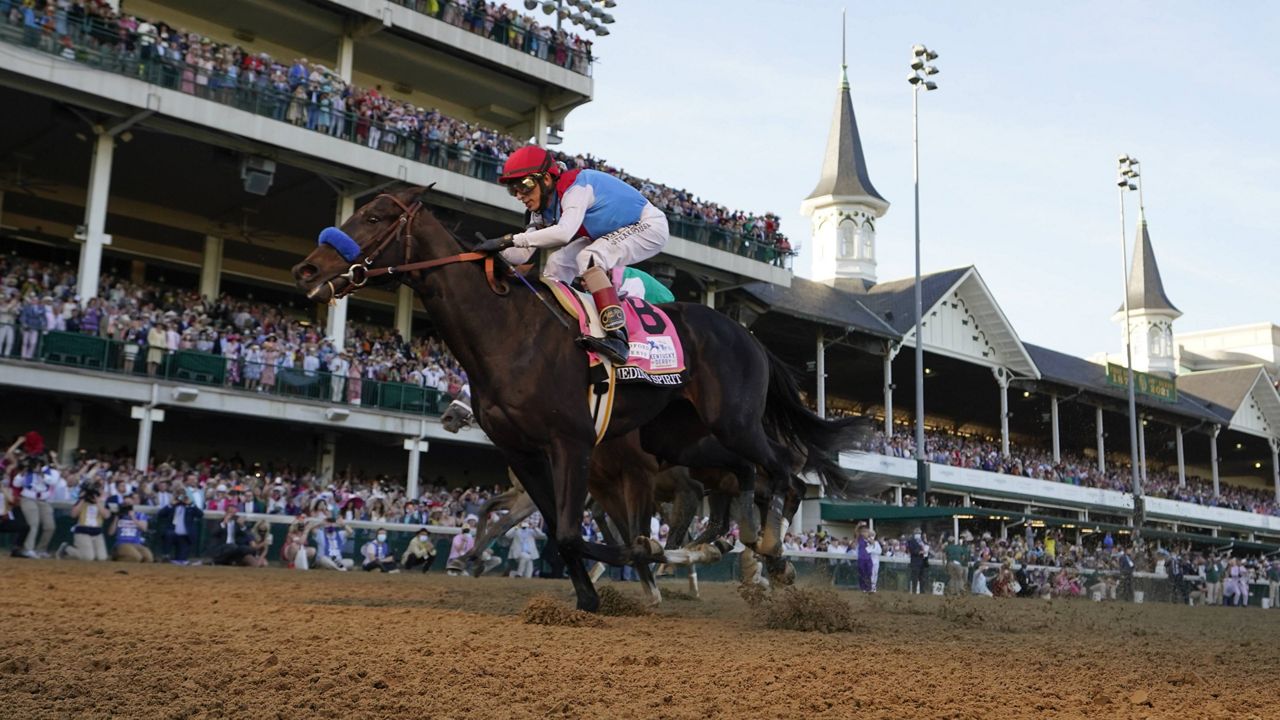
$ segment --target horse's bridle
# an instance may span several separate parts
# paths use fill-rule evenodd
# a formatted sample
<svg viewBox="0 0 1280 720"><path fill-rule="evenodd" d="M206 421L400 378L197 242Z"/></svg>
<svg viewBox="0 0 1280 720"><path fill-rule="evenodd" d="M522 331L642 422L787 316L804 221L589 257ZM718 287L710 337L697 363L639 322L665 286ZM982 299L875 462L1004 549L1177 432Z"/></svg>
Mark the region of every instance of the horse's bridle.
<svg viewBox="0 0 1280 720"><path fill-rule="evenodd" d="M419 272L454 263L483 261L487 280L494 294L505 295L510 291L505 282L494 274L494 258L492 254L480 252L466 252L426 261L409 262L414 240L411 229L414 221L424 206L420 198L409 206L392 194L382 192L375 199L387 198L396 204L402 211L397 221L386 228L367 251L361 248L361 257L348 268L347 272L326 281L334 300L346 297L364 287L371 278ZM403 228L404 262L397 265L372 267L376 258L380 256L397 236ZM345 278L349 283L340 290L334 288L333 280Z"/></svg>

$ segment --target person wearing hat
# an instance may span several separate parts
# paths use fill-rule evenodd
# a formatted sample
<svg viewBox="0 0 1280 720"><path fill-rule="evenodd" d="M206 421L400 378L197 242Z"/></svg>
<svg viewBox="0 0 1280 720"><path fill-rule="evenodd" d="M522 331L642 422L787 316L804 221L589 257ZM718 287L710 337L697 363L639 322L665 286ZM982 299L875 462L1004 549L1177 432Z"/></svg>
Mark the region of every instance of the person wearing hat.
<svg viewBox="0 0 1280 720"><path fill-rule="evenodd" d="M22 547L22 555L29 558L48 557L48 547L55 531L55 522L51 502L56 481L55 470L45 462L45 450L43 437L37 431L31 431L20 437L5 452L6 466L17 469L11 473L11 490L28 528Z"/></svg>
<svg viewBox="0 0 1280 720"><path fill-rule="evenodd" d="M630 349L621 304L610 274L614 269L636 264L658 254L670 239L666 216L631 185L608 173L590 169L564 170L548 150L531 144L514 151L508 159L498 181L524 204L533 223L528 231L485 240L473 249L482 253L517 248L503 256L514 264L524 263L537 248L561 248L547 258L545 275L568 283L580 276L585 289L591 294L598 310L605 337L581 336L577 341L581 346L605 356L617 366L625 363Z"/></svg>
<svg viewBox="0 0 1280 720"><path fill-rule="evenodd" d="M533 576L534 564L540 557L537 546L538 537L546 538L532 528L530 521L526 518L518 527L508 531L507 536L512 540L508 554L508 560L516 563L516 567L511 573L511 577L529 578Z"/></svg>
<svg viewBox="0 0 1280 720"><path fill-rule="evenodd" d="M401 563L407 571L421 566L421 572L427 573L431 567L437 554L436 548L427 527L421 527L409 543L401 558Z"/></svg>

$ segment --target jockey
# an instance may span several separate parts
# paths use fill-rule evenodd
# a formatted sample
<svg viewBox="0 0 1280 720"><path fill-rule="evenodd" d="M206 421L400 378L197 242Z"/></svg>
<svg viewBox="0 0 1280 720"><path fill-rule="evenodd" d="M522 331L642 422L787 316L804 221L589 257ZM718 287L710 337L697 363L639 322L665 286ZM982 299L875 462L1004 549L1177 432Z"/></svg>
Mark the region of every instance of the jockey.
<svg viewBox="0 0 1280 720"><path fill-rule="evenodd" d="M520 148L510 156L499 179L526 206L531 222L528 231L484 241L475 250L490 252L514 247L503 256L514 264L524 263L537 248L560 248L547 259L545 275L568 283L579 276L596 305L606 337L582 336L577 343L608 358L615 366L626 363L629 347L622 307L609 274L616 268L636 263L657 255L667 243L669 236L667 217L629 184L607 173L588 169L564 170L547 150L531 145Z"/></svg>

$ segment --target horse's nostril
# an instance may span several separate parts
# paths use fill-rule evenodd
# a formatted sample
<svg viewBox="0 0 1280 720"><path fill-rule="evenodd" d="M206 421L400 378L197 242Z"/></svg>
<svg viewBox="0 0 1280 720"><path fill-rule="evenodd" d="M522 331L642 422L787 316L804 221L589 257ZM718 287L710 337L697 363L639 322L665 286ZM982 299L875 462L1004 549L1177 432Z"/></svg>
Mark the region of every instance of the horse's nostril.
<svg viewBox="0 0 1280 720"><path fill-rule="evenodd" d="M315 277L317 270L312 264L302 264L297 269L297 273L301 280L309 280Z"/></svg>

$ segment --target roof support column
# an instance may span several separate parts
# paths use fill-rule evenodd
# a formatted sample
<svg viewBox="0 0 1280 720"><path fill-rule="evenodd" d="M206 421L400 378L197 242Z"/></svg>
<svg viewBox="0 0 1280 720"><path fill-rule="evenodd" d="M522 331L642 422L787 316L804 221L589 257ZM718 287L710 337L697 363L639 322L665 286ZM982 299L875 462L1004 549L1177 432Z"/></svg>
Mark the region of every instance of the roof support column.
<svg viewBox="0 0 1280 720"><path fill-rule="evenodd" d="M716 301L717 289L715 283L709 283L705 286L704 293L704 304L712 309L716 309Z"/></svg>
<svg viewBox="0 0 1280 720"><path fill-rule="evenodd" d="M894 415L893 402L893 392L894 388L892 368L892 364L902 345L886 341L883 370L884 384L883 390L884 394L884 412L885 416L884 427L884 433L886 440L893 439L893 419Z"/></svg>
<svg viewBox="0 0 1280 720"><path fill-rule="evenodd" d="M992 370L1000 390L1000 415L1001 437L1001 455L1006 458L1010 456L1009 444L1009 432L1008 389L1010 378L1009 371L1002 367L997 367Z"/></svg>
<svg viewBox="0 0 1280 720"><path fill-rule="evenodd" d="M344 297L330 303L328 307L328 314L326 320L326 336L333 340L334 347L340 350L345 347L345 337L348 303L348 298ZM349 217L354 214L354 207L355 197L347 194L340 194L337 199L335 219L335 225L340 225Z"/></svg>
<svg viewBox="0 0 1280 720"><path fill-rule="evenodd" d="M1105 458L1105 440L1103 416L1103 409L1099 405L1096 409L1095 428L1096 426L1097 468L1100 473L1105 473L1106 469Z"/></svg>
<svg viewBox="0 0 1280 720"><path fill-rule="evenodd" d="M1211 430L1210 457L1213 492L1215 498L1219 496L1220 486L1218 460L1218 448L1217 439L1222 427L1218 425L1214 425Z"/></svg>
<svg viewBox="0 0 1280 720"><path fill-rule="evenodd" d="M534 108L533 121L533 136L537 145L544 148L547 148L548 129L551 123L551 117L549 109L541 102Z"/></svg>
<svg viewBox="0 0 1280 720"><path fill-rule="evenodd" d="M404 447L409 453L406 483L406 498L416 501L419 496L420 458L421 453L427 452L429 445L428 441L420 438L405 438Z"/></svg>
<svg viewBox="0 0 1280 720"><path fill-rule="evenodd" d="M101 260L104 246L111 244L111 238L105 231L114 147L114 135L102 129L95 134L94 151L91 160L85 211L85 237L80 252L77 280L77 294L81 303L87 303L89 299L98 295L101 270Z"/></svg>
<svg viewBox="0 0 1280 720"><path fill-rule="evenodd" d="M323 481L330 483L334 481L336 465L336 436L330 432L326 432L322 436L317 455L317 473Z"/></svg>
<svg viewBox="0 0 1280 720"><path fill-rule="evenodd" d="M1145 487L1147 480L1147 466L1145 440L1145 432L1146 418L1140 415L1137 422L1138 440L1139 473L1142 483L1142 487Z"/></svg>
<svg viewBox="0 0 1280 720"><path fill-rule="evenodd" d="M1051 394L1050 399L1051 421L1052 449L1054 462L1057 463L1061 461L1060 426L1059 419L1059 401L1056 394Z"/></svg>
<svg viewBox="0 0 1280 720"><path fill-rule="evenodd" d="M158 400L159 386L154 384L151 387L151 402L145 405L133 406L131 410L131 417L140 421L135 460L135 468L141 472L147 472L149 468L153 430L153 423L163 422L165 418L164 410L156 407Z"/></svg>
<svg viewBox="0 0 1280 720"><path fill-rule="evenodd" d="M354 61L354 56L355 36L350 32L345 32L338 38L337 69L337 73L342 79L348 83L352 83L352 77Z"/></svg>
<svg viewBox="0 0 1280 720"><path fill-rule="evenodd" d="M398 289L395 316L395 327L399 332L403 340L407 342L411 338L413 306L414 297L413 292L407 285L400 285Z"/></svg>
<svg viewBox="0 0 1280 720"><path fill-rule="evenodd" d="M822 418L826 418L825 361L825 334L823 329L819 328L817 332L815 354L816 394L817 415Z"/></svg>
<svg viewBox="0 0 1280 720"><path fill-rule="evenodd" d="M224 240L218 236L205 235L199 290L201 296L211 302L216 301L220 293L220 280L222 268Z"/></svg>
<svg viewBox="0 0 1280 720"><path fill-rule="evenodd" d="M63 405L61 411L59 442L58 448L60 461L69 466L75 464L75 451L80 447L81 441L80 433L82 426L83 406L78 400L68 400Z"/></svg>
<svg viewBox="0 0 1280 720"><path fill-rule="evenodd" d="M1175 427L1175 445L1178 468L1178 485L1181 489L1186 487L1186 474L1183 439L1183 429L1180 425Z"/></svg>

